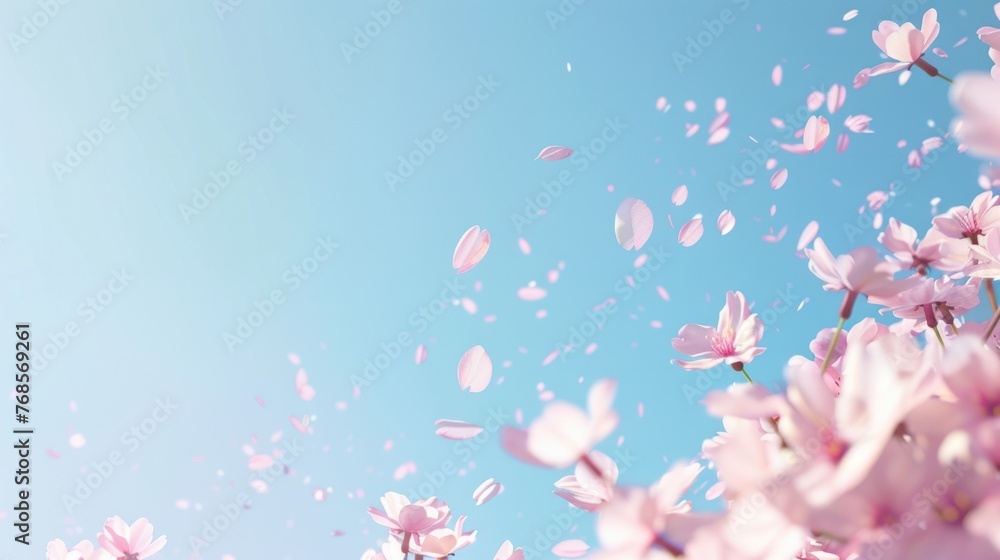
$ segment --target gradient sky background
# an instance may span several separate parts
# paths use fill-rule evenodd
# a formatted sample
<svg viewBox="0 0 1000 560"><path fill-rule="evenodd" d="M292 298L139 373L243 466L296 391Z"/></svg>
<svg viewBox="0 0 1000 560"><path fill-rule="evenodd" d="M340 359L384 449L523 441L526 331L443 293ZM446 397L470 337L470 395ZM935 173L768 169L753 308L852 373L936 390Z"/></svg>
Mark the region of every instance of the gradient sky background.
<svg viewBox="0 0 1000 560"><path fill-rule="evenodd" d="M684 389L698 378L671 364L671 339L685 322L714 323L727 290L739 289L763 311L788 285L804 307L774 314L764 339L768 351L748 368L757 380L775 386L788 357L802 353L818 329L834 325L840 296L825 293L795 249L799 233L813 219L835 253L876 241L875 229L848 236L870 191L907 186L886 213L926 230L936 196L941 210L973 200L980 163L947 145L923 172L906 171L907 152L953 119L945 82L917 74L902 88L895 75L876 78L861 91L850 86L857 71L883 61L869 33L895 9L938 8L945 59L929 55L945 75L991 66L975 29L996 23L991 0L900 2L699 1L583 2L563 21L549 22L559 2L401 2L402 10L349 61L341 48L389 2L248 1L221 16L209 0L115 5L71 2L16 50L8 40L40 7L35 1L13 0L0 5L0 22L8 43L0 51L0 190L0 273L7 295L0 304L12 349L14 321L31 321L36 353L74 320L80 330L36 376L32 387L33 465L33 547L11 544L12 483L2 484L3 552L15 558L40 558L49 539L92 539L107 516L146 517L169 539L163 558L192 558L189 539L242 491L254 502L203 554L203 558L357 558L385 536L364 511L386 491L411 492L447 461L461 462L466 474L446 477L435 492L480 531L478 543L458 558L491 558L504 539L529 548L567 506L550 492L561 473L522 465L502 452L495 431L471 454L434 435L434 421L443 417L483 424L493 411L534 419L542 408L538 383L561 399L582 403L593 380L618 377L621 427L600 449L624 449L637 460L622 475L623 483L650 484L676 460L694 457L719 426ZM791 175L781 191L768 188L771 170L754 173L755 184L722 199L716 186L765 139L789 140L769 122L803 108L809 92L846 84L846 105L831 117L830 144L816 155L775 154ZM644 252L660 247L672 256L590 339L598 350L542 366L544 360L634 270L637 253L623 250L613 237L614 211L627 196L644 199L657 223ZM489 229L494 243L483 263L459 278L477 313L452 304L422 333L409 318L436 298L455 276L450 259L459 237L473 224ZM306 447L264 495L251 490L245 444L266 455L285 441ZM628 126L585 171L572 162L533 161L545 145L580 148L602 133L607 118ZM492 385L482 394L461 393L454 373L463 351L481 343L496 365ZM231 353L222 337L275 288L287 297L249 339ZM393 193L383 176L438 127L447 138ZM243 169L206 209L186 220L179 208L232 159ZM402 331L415 339L357 399L351 382ZM82 505L68 512L63 497L116 450L125 460ZM565 169L575 178L543 215L518 231L512 219ZM115 126L73 172L58 177L52 166L104 118ZM690 64L679 69L673 57L726 8L736 17ZM329 236L340 248L294 291L282 276ZM179 407L133 452L120 438L168 397ZM238 150L283 108L295 117L251 162ZM489 77L500 84L456 129L445 113ZM122 269L135 278L101 311L88 316L80 311ZM727 99L733 134L719 146L705 145L719 97ZM168 74L126 114L114 101L141 83L150 67ZM871 115L874 134L853 135L846 154L835 153L845 117ZM694 248L679 247L676 228L700 212L707 232ZM298 355L318 395L309 403L296 396L290 352ZM490 476L507 485L505 494L477 508L471 492ZM521 301L515 293L534 280L550 292L541 302ZM736 229L723 238L714 221L727 208L737 216ZM558 535L593 542L591 521L581 517L579 528ZM315 434L299 434L287 418L309 414ZM681 183L690 187L690 199L678 209L669 198ZM429 358L417 367L413 358L416 342L428 345ZM411 460L418 471L397 482L393 471ZM761 236L788 226L783 241L765 244ZM0 469L14 466L10 434ZM737 379L729 375L705 380L718 389ZM565 268L553 286L545 276L561 262ZM772 86L771 70L783 66L784 83ZM326 502L312 498L316 487L332 489ZM702 131L685 139L685 123L699 123ZM715 478L706 472L696 502ZM71 447L71 434L84 435L84 447ZM525 256L517 246L522 236L533 249ZM841 16L855 7L861 15L845 23ZM655 110L662 95L673 108Z"/></svg>

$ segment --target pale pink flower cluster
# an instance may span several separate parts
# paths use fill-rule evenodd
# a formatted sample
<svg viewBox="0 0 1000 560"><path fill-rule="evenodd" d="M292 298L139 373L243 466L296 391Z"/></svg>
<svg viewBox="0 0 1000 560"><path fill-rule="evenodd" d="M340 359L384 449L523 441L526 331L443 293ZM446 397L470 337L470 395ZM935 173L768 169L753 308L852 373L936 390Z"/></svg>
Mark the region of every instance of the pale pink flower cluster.
<svg viewBox="0 0 1000 560"><path fill-rule="evenodd" d="M433 497L412 502L405 496L390 491L381 498L382 510L372 507L367 510L369 514L377 524L389 529L389 539L382 547L381 552L369 551L362 559L367 560L399 560L413 553L416 558L445 558L475 542L477 531L463 532L463 526L467 518L463 515L458 518L453 529L446 527L453 514L447 504Z"/></svg>
<svg viewBox="0 0 1000 560"><path fill-rule="evenodd" d="M153 540L153 527L144 517L129 525L119 517L107 518L102 533L97 535L97 549L90 541L84 540L70 548L59 538L48 543L46 550L46 560L144 560L152 557L166 545L167 540L165 535Z"/></svg>
<svg viewBox="0 0 1000 560"><path fill-rule="evenodd" d="M821 238L806 253L809 269L828 291L844 292L837 327L820 331L809 346L809 356L793 356L784 365L782 390L772 391L752 381L746 366L762 353L763 324L742 292L729 292L716 325L686 324L672 341L675 351L693 358L673 361L688 372L726 366L747 378L703 399L709 414L721 418L724 431L704 441L697 461L677 463L649 487L618 485L619 466L596 448L618 428L619 416L612 407L617 387L615 380L598 380L589 391L586 409L564 402L553 402L526 428L505 427L501 444L510 455L532 465L575 471L555 482L557 496L596 517L597 544L586 553L589 560L809 560L878 560L1000 559L1000 313L993 283L1000 278L1000 198L988 192L935 218L925 234L893 218L878 240L882 247L861 247L836 256ZM451 512L434 498L413 504L391 492L382 499L385 511L370 509L372 517L391 532L381 552L369 551L362 560L442 558L473 542L476 534L445 528ZM961 113L953 132L971 153L1000 160L1000 84L984 74L959 76L950 96ZM917 66L933 77L941 74L922 58L940 32L936 10L927 11L920 27L883 22L872 38L891 62L860 72L855 86L865 85L869 77ZM723 512L696 512L686 496L706 471L715 473L705 497L724 501ZM868 318L848 324L861 297L896 321L885 325ZM996 63L999 30L984 27L978 32ZM526 555L507 541L494 559L521 560ZM979 312L993 317L986 323L968 321L966 315Z"/></svg>

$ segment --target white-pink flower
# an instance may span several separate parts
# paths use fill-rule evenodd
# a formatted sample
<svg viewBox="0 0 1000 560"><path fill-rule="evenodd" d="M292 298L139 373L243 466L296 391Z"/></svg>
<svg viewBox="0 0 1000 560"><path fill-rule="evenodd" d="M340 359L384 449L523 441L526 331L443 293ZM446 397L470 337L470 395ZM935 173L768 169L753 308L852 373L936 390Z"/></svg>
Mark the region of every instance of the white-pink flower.
<svg viewBox="0 0 1000 560"><path fill-rule="evenodd" d="M117 560L145 560L161 550L165 546L167 541L166 536L161 536L154 541L152 539L153 527L146 518L140 518L130 526L119 517L115 516L106 520L103 533L97 535L98 543L102 549Z"/></svg>
<svg viewBox="0 0 1000 560"><path fill-rule="evenodd" d="M554 484L560 490L553 492L558 496L562 497L575 506L589 512L595 512L612 498L619 475L619 469L614 460L602 453L595 451L589 454L590 463L579 462L576 467L575 475L564 477ZM591 465L596 466L601 474L596 473Z"/></svg>
<svg viewBox="0 0 1000 560"><path fill-rule="evenodd" d="M720 312L718 323L716 327L694 324L685 325L671 343L676 351L701 359L691 361L673 360L676 364L689 371L709 369L723 363L731 365L738 371L742 371L742 365L750 362L757 356L764 352L765 348L756 347L763 335L764 324L757 316L751 312L744 296L741 292L727 292L727 303Z"/></svg>
<svg viewBox="0 0 1000 560"><path fill-rule="evenodd" d="M69 549L61 539L55 539L47 544L45 560L110 560L111 557L103 549L99 548L95 549L94 545L88 540L82 541Z"/></svg>
<svg viewBox="0 0 1000 560"><path fill-rule="evenodd" d="M613 432L619 423L619 414L611 408L618 383L612 379L605 379L594 384L588 395L588 411L583 410L572 404L559 401L549 404L540 417L533 422L527 430L506 426L502 433L502 444L505 450L516 458L529 463L558 468L564 468L584 458L594 446Z"/></svg>

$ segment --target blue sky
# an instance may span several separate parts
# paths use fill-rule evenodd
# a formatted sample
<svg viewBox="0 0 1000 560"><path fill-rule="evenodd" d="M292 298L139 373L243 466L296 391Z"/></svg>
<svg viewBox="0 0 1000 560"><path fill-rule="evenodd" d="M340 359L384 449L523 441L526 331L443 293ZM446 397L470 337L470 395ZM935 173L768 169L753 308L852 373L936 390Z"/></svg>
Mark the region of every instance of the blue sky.
<svg viewBox="0 0 1000 560"><path fill-rule="evenodd" d="M18 0L0 7L7 44L2 50L0 220L4 318L31 322L37 348L53 345L33 384L33 542L30 553L3 545L17 557L37 557L49 538L93 538L106 516L146 517L170 540L164 558L189 558L191 536L245 492L253 502L202 554L206 558L305 558L322 549L337 558L356 558L383 535L364 512L385 491L411 492L433 478L436 493L480 531L478 544L461 557L490 557L505 539L529 548L567 507L550 490L564 473L523 466L501 452L495 431L473 448L434 436L434 420L448 418L480 423L521 410L528 421L541 411L538 383L565 400L582 403L593 380L618 377L622 425L601 449L629 457L622 481L648 485L675 461L692 457L719 426L690 395L699 378L672 365L671 339L685 322L714 323L727 290L742 290L760 311L784 295L793 306L768 318L765 353L748 368L759 382L778 384L787 357L805 352L815 331L835 324L840 298L823 292L794 247L801 231L813 219L835 253L874 242L878 232L858 216L869 191L906 187L884 214L927 229L935 196L942 210L975 197L979 163L948 146L920 171L906 168L906 153L953 119L945 82L917 74L902 88L895 75L876 78L860 91L851 86L856 71L882 62L869 31L894 14L939 9L945 58L930 57L949 76L991 64L974 30L995 20L991 2L804 2L744 0L597 2L265 2L178 1L160 5L97 6L72 1L45 18L42 3ZM780 191L767 188L770 171L758 169L754 185L721 196L719 188L765 139L788 140L769 120L800 113L809 92L846 84L847 103L831 118L831 143L816 155L774 154L790 178ZM627 196L643 199L653 211L656 226L646 248L669 254L591 338L598 350L542 365L542 360L588 320L587 312L610 296L624 300L622 285L639 253L624 251L613 237L614 211ZM303 449L262 495L250 488L245 443L261 454L297 444ZM493 383L483 394L461 393L454 372L464 350L483 344L496 364ZM456 241L473 224L490 230L493 245L480 266L456 279L450 260ZM355 400L352 380L403 334L410 342ZM67 509L65 496L115 452L123 460L80 505ZM871 114L873 135L852 135L848 152L837 154L833 144L848 114ZM716 98L726 98L733 134L719 146L705 145ZM706 234L695 247L680 247L675 229L696 214L705 215ZM296 395L290 353L298 354L318 397L306 403ZM562 192L527 225L516 217L562 176ZM471 492L490 476L507 485L505 494L476 507ZM259 305L270 313L240 345L226 340ZM386 180L414 150L432 151L400 183ZM533 160L549 144L575 148L578 156L554 163ZM550 292L541 302L521 301L515 292L533 281ZM592 538L591 523L582 516L557 538ZM732 234L720 236L714 219L728 208L738 219ZM289 423L288 416L313 415L313 435L298 434ZM691 193L683 207L671 205L671 192L684 183ZM411 460L418 471L397 482L392 472ZM136 426L148 438L134 449L124 436ZM701 381L715 389L737 380L726 374ZM475 315L451 303L454 296L476 301ZM601 154L582 155L602 133L607 143ZM784 240L766 244L760 237L788 226ZM426 363L414 365L416 343L429 347ZM771 70L780 63L785 73L780 87L771 84ZM466 474L438 477L449 460ZM699 123L703 130L687 140L684 123ZM333 489L325 502L312 499L316 487ZM80 433L87 445L71 448L68 436ZM22 18L45 21L33 35ZM662 95L672 106L666 113L654 107ZM531 243L529 256L518 250L519 237ZM846 23L841 16L854 7L862 13ZM564 264L553 286L545 277ZM157 400L177 406L166 416Z"/></svg>

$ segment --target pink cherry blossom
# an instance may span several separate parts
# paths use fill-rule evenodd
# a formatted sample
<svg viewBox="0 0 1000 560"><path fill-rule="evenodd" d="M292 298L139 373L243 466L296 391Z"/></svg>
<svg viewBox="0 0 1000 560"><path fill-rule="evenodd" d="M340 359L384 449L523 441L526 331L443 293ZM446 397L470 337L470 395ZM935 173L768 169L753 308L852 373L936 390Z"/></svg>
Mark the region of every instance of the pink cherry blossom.
<svg viewBox="0 0 1000 560"><path fill-rule="evenodd" d="M745 365L766 350L757 346L763 336L764 324L755 314L751 313L744 296L741 292L727 292L727 301L719 316L719 321L716 327L693 324L685 325L680 331L678 337L673 339L672 344L675 350L684 354L700 358L694 361L685 361L675 360L676 364L689 371L709 369L724 362L738 371Z"/></svg>
<svg viewBox="0 0 1000 560"><path fill-rule="evenodd" d="M368 507L368 513L376 523L388 528L394 532L402 534L426 534L436 529L444 527L451 518L451 512L446 503L439 501L434 497L418 501L412 504L406 496L393 492L387 492L381 499L384 511L373 507Z"/></svg>
<svg viewBox="0 0 1000 560"><path fill-rule="evenodd" d="M914 269L921 274L926 274L929 268L951 272L962 270L969 258L962 255L962 250L949 238L936 229L931 229L923 240L917 240L917 230L891 217L887 229L879 235L878 240L892 255L899 264L901 269Z"/></svg>
<svg viewBox="0 0 1000 560"><path fill-rule="evenodd" d="M911 63L919 59L935 40L940 32L940 26L937 20L937 11L931 8L924 15L921 27L918 31L912 23L906 22L901 26L892 21L886 20L881 22L878 29L872 32L872 38L876 45L889 57L905 63Z"/></svg>
<svg viewBox="0 0 1000 560"><path fill-rule="evenodd" d="M116 515L115 517L106 519L103 532L97 536L98 542L102 549L117 560L143 560L150 557L161 550L165 546L167 541L166 536L161 536L154 541L152 539L153 527L145 518L141 518L129 525Z"/></svg>
<svg viewBox="0 0 1000 560"><path fill-rule="evenodd" d="M1000 198L988 192L979 195L975 198L970 207L954 207L941 216L934 219L934 227L945 236L956 239L976 239L993 231L1000 229Z"/></svg>
<svg viewBox="0 0 1000 560"><path fill-rule="evenodd" d="M95 549L94 545L90 541L84 540L69 549L61 539L55 539L47 544L45 560L110 560L113 558L102 548Z"/></svg>
<svg viewBox="0 0 1000 560"><path fill-rule="evenodd" d="M524 552L522 548L515 548L509 540L503 543L495 556L493 560L525 560Z"/></svg>
<svg viewBox="0 0 1000 560"><path fill-rule="evenodd" d="M454 529L444 528L437 528L425 534L420 535L410 549L415 554L431 558L445 558L470 545L476 541L477 531L463 532L463 526L467 516L459 516Z"/></svg>
<svg viewBox="0 0 1000 560"><path fill-rule="evenodd" d="M588 411L583 410L569 403L558 401L549 404L539 418L526 430L507 427L503 433L503 447L513 456L526 462L558 468L564 468L580 460L585 460L592 448L615 430L619 421L619 415L611 408L617 385L614 379L605 379L594 384L588 395Z"/></svg>
<svg viewBox="0 0 1000 560"><path fill-rule="evenodd" d="M989 46L989 55L994 64L991 73L995 80L1000 82L1000 29L987 26L983 26L977 32L978 38ZM994 11L998 19L1000 19L1000 2L994 6Z"/></svg>
<svg viewBox="0 0 1000 560"><path fill-rule="evenodd" d="M579 508L589 512L595 512L604 504L611 500L619 474L618 466L611 458L600 452L594 451L589 454L590 463L581 462L576 465L575 475L564 477L554 484L559 490L553 492ZM590 464L596 467L600 476Z"/></svg>
<svg viewBox="0 0 1000 560"><path fill-rule="evenodd" d="M914 285L892 296L880 298L872 298L872 303L888 306L882 312L891 312L897 317L917 320L915 328L935 328L940 320L949 325L955 325L955 316L960 316L979 305L979 282L975 280L961 285L956 284L951 278L946 276L937 279L923 278Z"/></svg>
<svg viewBox="0 0 1000 560"><path fill-rule="evenodd" d="M1000 158L1000 83L983 73L969 73L958 76L950 91L951 102L961 114L953 124L954 133L968 148L970 152L985 158L996 159Z"/></svg>

